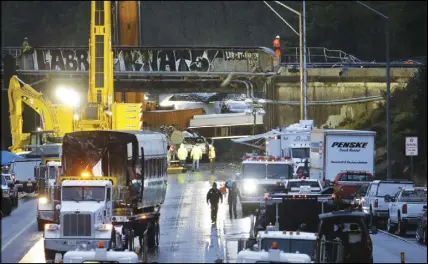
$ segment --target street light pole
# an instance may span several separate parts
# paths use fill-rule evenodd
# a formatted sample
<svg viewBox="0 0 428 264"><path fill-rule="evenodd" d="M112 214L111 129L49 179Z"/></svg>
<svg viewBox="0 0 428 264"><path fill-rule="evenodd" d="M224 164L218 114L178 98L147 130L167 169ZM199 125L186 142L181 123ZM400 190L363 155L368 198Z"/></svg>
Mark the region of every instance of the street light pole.
<svg viewBox="0 0 428 264"><path fill-rule="evenodd" d="M385 35L386 39L385 41L386 49L385 47L386 55L386 111L386 119L387 141L387 179L392 179L392 166L391 159L392 143L391 141L392 137L391 133L390 110L390 96L391 98L390 91L390 56L389 33L389 17L380 12L359 1L356 2L382 17L386 20L386 25L385 23L386 31Z"/></svg>
<svg viewBox="0 0 428 264"><path fill-rule="evenodd" d="M302 16L300 12L299 14L299 53L300 77L300 119L303 120L304 116L304 98L303 71L303 43L302 24Z"/></svg>
<svg viewBox="0 0 428 264"><path fill-rule="evenodd" d="M307 87L308 89L307 76L307 66L306 55L307 57L306 51L307 53L306 44L306 1L303 1L303 8L302 12L303 22L303 78L304 92L303 96L304 100L304 120L308 120L308 94Z"/></svg>

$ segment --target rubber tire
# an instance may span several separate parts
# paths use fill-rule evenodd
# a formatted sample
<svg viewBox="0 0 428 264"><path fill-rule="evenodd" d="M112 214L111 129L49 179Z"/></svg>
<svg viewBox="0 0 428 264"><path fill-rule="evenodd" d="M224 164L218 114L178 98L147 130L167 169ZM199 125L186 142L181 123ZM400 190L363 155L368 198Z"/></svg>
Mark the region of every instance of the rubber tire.
<svg viewBox="0 0 428 264"><path fill-rule="evenodd" d="M397 227L400 236L404 236L406 235L406 231L407 231L405 227L403 227L403 224L401 220L399 220L398 223L398 229Z"/></svg>
<svg viewBox="0 0 428 264"><path fill-rule="evenodd" d="M395 226L391 224L390 218L388 218L387 223L387 229L388 233L395 234L396 230L396 227Z"/></svg>
<svg viewBox="0 0 428 264"><path fill-rule="evenodd" d="M38 231L43 231L44 229L45 222L44 224L43 220L37 220L37 223Z"/></svg>
<svg viewBox="0 0 428 264"><path fill-rule="evenodd" d="M146 244L148 249L151 249L155 247L155 228L156 230L154 223L150 223L147 228L147 242Z"/></svg>
<svg viewBox="0 0 428 264"><path fill-rule="evenodd" d="M14 207L17 208L18 208L19 204L19 199L16 195L14 201L15 199L15 202Z"/></svg>
<svg viewBox="0 0 428 264"><path fill-rule="evenodd" d="M54 261L55 258L55 254L59 252L52 250L51 250L44 248L44 250L45 258L46 262L50 260L53 261Z"/></svg>
<svg viewBox="0 0 428 264"><path fill-rule="evenodd" d="M9 216L11 214L13 205L12 206L12 202L10 198L2 198L1 205L1 209L4 216Z"/></svg>

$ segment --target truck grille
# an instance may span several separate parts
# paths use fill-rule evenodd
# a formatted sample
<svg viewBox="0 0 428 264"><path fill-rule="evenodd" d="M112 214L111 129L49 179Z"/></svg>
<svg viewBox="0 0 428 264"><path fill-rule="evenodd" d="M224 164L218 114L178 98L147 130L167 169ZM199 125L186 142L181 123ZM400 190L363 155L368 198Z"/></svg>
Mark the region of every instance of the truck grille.
<svg viewBox="0 0 428 264"><path fill-rule="evenodd" d="M63 236L91 236L92 227L91 222L91 214L74 213L72 214L64 214L63 217L63 221L61 226L63 230Z"/></svg>

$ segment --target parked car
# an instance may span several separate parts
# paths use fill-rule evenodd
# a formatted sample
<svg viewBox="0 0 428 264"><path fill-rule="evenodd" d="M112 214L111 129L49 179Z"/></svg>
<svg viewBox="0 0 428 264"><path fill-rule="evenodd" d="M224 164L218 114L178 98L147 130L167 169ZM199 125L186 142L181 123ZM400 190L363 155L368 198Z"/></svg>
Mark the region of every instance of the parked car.
<svg viewBox="0 0 428 264"><path fill-rule="evenodd" d="M364 184L368 184L374 180L374 178L372 174L368 172L364 171L340 171L337 175L333 183L335 190L335 197L341 200L342 203L346 205L351 205L353 198L354 193Z"/></svg>
<svg viewBox="0 0 428 264"><path fill-rule="evenodd" d="M378 220L386 222L389 216L388 209L388 202L385 202L384 197L387 195L393 196L402 188L413 188L415 184L413 181L403 180L376 180L371 182L369 186L362 202L362 211L368 215L370 219L370 222L372 222L374 216L376 216Z"/></svg>
<svg viewBox="0 0 428 264"><path fill-rule="evenodd" d="M418 217L418 224L416 232L416 240L420 243L427 244L427 210L425 209L422 214Z"/></svg>
<svg viewBox="0 0 428 264"><path fill-rule="evenodd" d="M12 200L10 196L10 188L14 187L13 186L13 183L7 183L5 178L2 174L1 179L1 186L2 190L1 203L1 212L2 216L8 216L11 214L13 206Z"/></svg>
<svg viewBox="0 0 428 264"><path fill-rule="evenodd" d="M4 186L2 181L2 189L5 187L9 188L9 195L13 207L18 207L18 189L15 185L13 180L11 174L2 173L2 178L3 176L6 182L6 186Z"/></svg>
<svg viewBox="0 0 428 264"><path fill-rule="evenodd" d="M427 201L427 188L414 187L416 188L404 188L398 191L394 197L387 195L384 197L385 202L389 203L389 216L387 224L387 228L388 232L393 233L397 230L400 235L405 235L408 230L417 227L418 222L418 218L425 208L426 211Z"/></svg>

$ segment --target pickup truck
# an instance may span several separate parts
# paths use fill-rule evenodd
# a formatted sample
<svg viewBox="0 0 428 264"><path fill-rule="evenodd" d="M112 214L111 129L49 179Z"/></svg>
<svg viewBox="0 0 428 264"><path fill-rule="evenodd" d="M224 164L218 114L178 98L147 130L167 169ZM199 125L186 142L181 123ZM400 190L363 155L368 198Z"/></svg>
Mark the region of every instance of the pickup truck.
<svg viewBox="0 0 428 264"><path fill-rule="evenodd" d="M415 184L413 181L405 180L376 180L371 182L367 190L366 194L363 198L362 205L362 211L368 215L370 220L373 220L373 216L376 216L378 220L383 221L387 221L389 215L388 210L388 202L385 202L384 197L387 195L393 196L402 188L413 188Z"/></svg>
<svg viewBox="0 0 428 264"><path fill-rule="evenodd" d="M414 188L404 188L398 191L394 197L387 195L385 196L384 200L389 203L389 216L387 224L387 228L388 232L393 233L397 230L400 235L405 235L407 230L411 228L416 229L418 222L418 215L419 217L425 208L426 211L427 203L427 187L416 187Z"/></svg>
<svg viewBox="0 0 428 264"><path fill-rule="evenodd" d="M351 171L345 170L339 172L335 178L334 183L333 181L333 186L335 190L334 194L335 198L345 205L351 205L354 197L353 196L358 189L363 185L371 182L375 179L371 173L364 171Z"/></svg>

